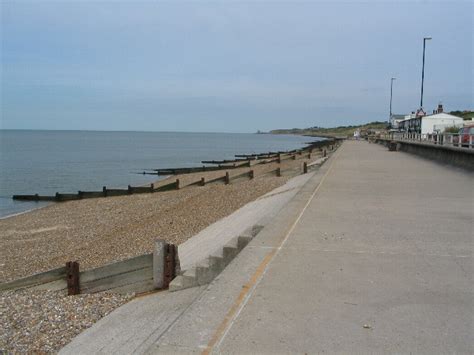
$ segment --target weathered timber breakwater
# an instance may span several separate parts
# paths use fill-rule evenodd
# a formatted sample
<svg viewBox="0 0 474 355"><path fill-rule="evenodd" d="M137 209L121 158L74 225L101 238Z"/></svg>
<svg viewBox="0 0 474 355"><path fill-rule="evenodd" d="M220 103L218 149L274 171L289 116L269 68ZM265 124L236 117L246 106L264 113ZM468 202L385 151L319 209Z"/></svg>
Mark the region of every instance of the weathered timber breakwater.
<svg viewBox="0 0 474 355"><path fill-rule="evenodd" d="M155 239L160 238L177 245L185 241L206 227L230 214L246 204L282 185L292 177L304 173L304 168L321 159L332 147L329 141L319 147L311 151L301 151L294 155L270 157L263 164L263 159L251 159L260 163L229 169L177 174L154 183L154 189L179 182L179 187L157 193L136 193L113 197L63 201L29 213L0 220L0 232L3 237L0 241L0 271L1 283L62 266L69 260L78 260L82 271L152 252ZM60 348L76 335L129 298L120 295L103 293L65 297L60 293L22 290L3 292L0 297L1 307L7 309L9 304L16 304L16 308L2 314L2 323L9 324L0 340L2 348L26 351L54 351ZM58 328L54 319L63 325ZM78 313L76 306L85 310ZM57 329L62 329L59 339ZM31 304L27 299L34 300Z"/></svg>
<svg viewBox="0 0 474 355"><path fill-rule="evenodd" d="M87 191L101 191L102 187L126 189L128 184L133 187L148 186L160 178L142 172L148 168L198 167L203 166L198 162L217 159L222 160L233 160L236 153L250 154L259 152L282 151L303 148L307 138L299 136L263 135L249 134L152 132L108 132L78 131L28 131L0 130L0 139L2 143L2 159L0 159L0 171L4 171L0 188L0 218L46 206L51 201L20 201L11 199L12 195L24 195L55 196L55 192L76 194L78 190Z"/></svg>
<svg viewBox="0 0 474 355"><path fill-rule="evenodd" d="M117 196L100 191L95 198L77 199L52 205L26 214L11 217L0 221L0 231L3 236L0 241L2 246L0 254L3 263L0 269L0 283L61 266L67 261L78 260L84 269L95 267L111 262L151 252L154 238L159 237L177 245L213 222L229 214L236 209L280 185L293 176L302 173L304 162L308 163L324 155L327 149L332 147L331 141L317 142L319 148L307 147L314 152L303 151L252 166L233 169L232 173L219 171L179 174L154 183L154 190L159 193L143 193L131 194L127 193ZM29 260L28 264L23 261L26 256Z"/></svg>
<svg viewBox="0 0 474 355"><path fill-rule="evenodd" d="M236 160L206 161L202 161L203 164L212 164L218 166L208 166L179 168L149 169L141 174L160 175L174 175L213 171L230 170L262 164L266 164L275 161L281 162L282 159L296 159L296 156L307 152L312 153L314 149L332 144L333 140L329 141L320 141L308 142L306 148L287 151L270 152L257 154L236 154ZM57 193L51 196L46 196L37 194L21 195L13 195L13 200L28 201L51 201L60 202L93 198L129 195L139 193L146 193L161 192L180 188L180 180L175 181L155 187L155 183L151 183L149 187L143 186L134 187L130 185L125 189L119 189L115 188L111 189L104 186L101 191L82 191L80 190L76 193ZM224 180L229 178L223 177ZM214 182L221 180L217 179Z"/></svg>

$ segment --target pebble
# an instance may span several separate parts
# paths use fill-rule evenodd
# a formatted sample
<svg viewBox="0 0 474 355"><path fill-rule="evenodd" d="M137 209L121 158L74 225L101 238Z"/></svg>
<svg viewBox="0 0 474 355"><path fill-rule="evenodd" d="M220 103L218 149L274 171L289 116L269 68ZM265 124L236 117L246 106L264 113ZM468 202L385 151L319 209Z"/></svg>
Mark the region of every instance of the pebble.
<svg viewBox="0 0 474 355"><path fill-rule="evenodd" d="M102 293L87 295L67 296L64 292L20 290L21 291L8 291L0 293L0 323L2 327L0 334L0 349L10 353L47 353L56 352L81 332L118 307L131 299L133 295L125 295Z"/></svg>
<svg viewBox="0 0 474 355"><path fill-rule="evenodd" d="M275 163L253 166L256 175L254 180L240 179L228 185L220 184L186 187L204 176L207 180L225 175L223 171L190 174L171 177L154 184L158 186L180 178L182 190L158 193L82 200L55 204L24 214L0 220L0 282L5 282L62 266L68 261L79 261L81 271L117 261L152 252L155 238L179 245L208 226L268 192L282 185L291 177L300 173L302 160L284 160L281 165L284 177L265 174L279 166ZM0 293L0 350L11 352L36 352L43 353L56 352L81 332L118 307L131 299L134 295L125 295L100 293L89 295L66 296L63 292L21 290ZM231 177L249 170L248 167L230 170Z"/></svg>
<svg viewBox="0 0 474 355"><path fill-rule="evenodd" d="M251 180L244 178L227 185L219 184L185 187L205 176L207 180L224 175L223 171L189 174L171 177L155 184L159 186L177 178L181 180L183 188L178 191L81 200L58 203L24 214L0 220L0 279L0 283L5 282L63 266L68 261L79 261L81 271L117 261L152 252L154 240L161 239L179 245L211 224L227 216L249 202L285 183L291 176L277 177L263 174L278 167L276 163L252 166L255 173L255 179ZM281 162L282 170L294 169L292 175L300 174L302 160ZM232 176L250 170L247 168L230 170Z"/></svg>

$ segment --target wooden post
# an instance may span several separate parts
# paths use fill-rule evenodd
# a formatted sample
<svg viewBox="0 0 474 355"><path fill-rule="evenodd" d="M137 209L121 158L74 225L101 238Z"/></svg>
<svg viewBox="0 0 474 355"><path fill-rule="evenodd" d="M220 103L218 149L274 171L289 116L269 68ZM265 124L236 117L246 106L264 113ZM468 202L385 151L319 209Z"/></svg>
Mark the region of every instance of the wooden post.
<svg viewBox="0 0 474 355"><path fill-rule="evenodd" d="M307 162L304 162L303 165L303 172L305 175L308 171L308 169Z"/></svg>
<svg viewBox="0 0 474 355"><path fill-rule="evenodd" d="M106 186L103 186L103 196L106 197L107 197L107 191Z"/></svg>
<svg viewBox="0 0 474 355"><path fill-rule="evenodd" d="M277 163L280 164L281 162L281 154L278 154Z"/></svg>
<svg viewBox="0 0 474 355"><path fill-rule="evenodd" d="M179 190L180 188L180 180L178 179L176 179L176 189Z"/></svg>
<svg viewBox="0 0 474 355"><path fill-rule="evenodd" d="M57 191L55 195L55 200L58 201L60 200L60 195Z"/></svg>
<svg viewBox="0 0 474 355"><path fill-rule="evenodd" d="M249 173L249 178L252 179L254 178L254 170L250 170Z"/></svg>
<svg viewBox="0 0 474 355"><path fill-rule="evenodd" d="M68 295L76 295L80 293L79 274L79 263L76 261L71 261L66 263L66 278L68 290Z"/></svg>
<svg viewBox="0 0 474 355"><path fill-rule="evenodd" d="M200 186L205 186L205 179L206 178L202 177L200 182Z"/></svg>
<svg viewBox="0 0 474 355"><path fill-rule="evenodd" d="M154 248L153 253L153 283L155 289L163 289L164 278L165 272L165 261L167 249L167 243L163 240L157 239L159 240L155 240Z"/></svg>
<svg viewBox="0 0 474 355"><path fill-rule="evenodd" d="M311 153L312 152L308 153L308 159L311 159Z"/></svg>
<svg viewBox="0 0 474 355"><path fill-rule="evenodd" d="M281 177L281 169L279 166L276 170L276 175L277 177Z"/></svg>
<svg viewBox="0 0 474 355"><path fill-rule="evenodd" d="M226 172L225 176L225 180L224 180L226 185L230 183L230 179L229 172Z"/></svg>
<svg viewBox="0 0 474 355"><path fill-rule="evenodd" d="M327 154L326 149L323 149L323 157L326 157Z"/></svg>
<svg viewBox="0 0 474 355"><path fill-rule="evenodd" d="M154 183L151 183L150 185L151 193L155 192L154 191Z"/></svg>
<svg viewBox="0 0 474 355"><path fill-rule="evenodd" d="M82 199L83 197L83 192L82 191L78 191L78 195L79 199Z"/></svg>
<svg viewBox="0 0 474 355"><path fill-rule="evenodd" d="M164 271L163 284L163 288L168 288L171 281L175 278L176 274L176 246L172 244L167 244L165 247L165 254Z"/></svg>
<svg viewBox="0 0 474 355"><path fill-rule="evenodd" d="M132 189L131 185L128 185L128 194L132 194L132 192L133 194Z"/></svg>

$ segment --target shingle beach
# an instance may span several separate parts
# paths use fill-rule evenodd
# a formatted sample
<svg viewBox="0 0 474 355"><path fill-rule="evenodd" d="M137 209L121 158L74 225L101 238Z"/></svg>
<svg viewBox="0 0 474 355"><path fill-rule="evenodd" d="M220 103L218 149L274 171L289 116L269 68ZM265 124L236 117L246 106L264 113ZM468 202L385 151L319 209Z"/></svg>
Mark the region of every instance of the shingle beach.
<svg viewBox="0 0 474 355"><path fill-rule="evenodd" d="M158 181L156 185L165 184L179 177L182 189L164 192L82 200L58 203L27 213L0 220L0 282L5 282L62 266L69 260L78 260L82 271L116 261L151 252L154 240L159 238L178 245L208 226L268 192L284 184L289 178L301 172L303 161L309 160L300 156L298 160L284 160L281 164L271 163L253 166L255 179L240 178L227 185L221 183L202 186L186 186L204 177L208 180L225 174L220 171L173 176L166 180ZM0 348L12 351L35 351L46 352L57 351L80 332L131 298L132 294L128 296L106 294L84 295L65 297L62 293L47 291L24 291L0 292L0 321L4 325L0 339ZM247 172L249 168L230 169L231 177ZM270 172L280 166L284 176L278 177ZM73 311L81 307L81 312Z"/></svg>

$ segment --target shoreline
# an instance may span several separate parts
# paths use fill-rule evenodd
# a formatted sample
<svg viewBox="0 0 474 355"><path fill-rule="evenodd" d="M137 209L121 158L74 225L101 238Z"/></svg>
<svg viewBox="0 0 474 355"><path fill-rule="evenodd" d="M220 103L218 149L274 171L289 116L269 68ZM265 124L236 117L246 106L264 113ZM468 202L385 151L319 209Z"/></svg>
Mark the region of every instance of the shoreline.
<svg viewBox="0 0 474 355"><path fill-rule="evenodd" d="M51 203L48 203L43 206L39 207L32 207L22 211L17 209L11 209L11 213L8 209L8 205L5 205L5 210L7 211L5 215L0 215L0 220L4 220L13 217L26 213L29 213L38 209L41 209L45 207L49 207ZM173 178L173 174L172 176L155 176L154 178L150 178L150 181L144 183L143 180L135 183L132 181L129 185L140 186L149 186L150 183L154 183L157 187L160 181L168 181L169 178ZM65 188L64 191L59 190L52 192L46 192L45 195L53 196L57 191L61 194L73 194L82 189L81 185L76 188ZM95 188L92 188L92 190L101 190L102 186L107 185L108 188L117 189L126 189L126 187L116 183L109 185L106 180L103 185L101 184ZM11 200L16 193L15 191L10 191L7 195L2 198L6 199ZM299 147L293 149L303 149L308 146L308 143L301 143ZM176 168L185 168L188 166L183 166L179 164L173 167ZM202 165L201 162L196 162L193 166L197 167ZM26 193L26 194L34 195L37 191L30 191ZM163 132L166 133L195 133L193 132ZM298 136L291 134L287 134L290 136ZM151 132L154 133L162 133L160 132ZM49 201L51 202L56 203L56 201ZM249 133L252 134L258 134L256 133ZM25 193L21 193L20 195L25 194ZM102 132L101 130L96 132ZM243 134L249 134L248 132ZM278 134L272 134L276 136ZM299 135L299 136L303 137L303 135ZM141 176L141 173L137 174ZM30 202L35 202L33 201L27 201Z"/></svg>
<svg viewBox="0 0 474 355"><path fill-rule="evenodd" d="M252 166L255 173L255 179L242 178L228 185L219 183L203 186L191 185L205 175L206 180L223 176L224 171L219 171L172 176L158 181L155 186L166 184L179 177L182 189L164 192L92 199L56 203L0 220L0 232L3 236L0 240L0 259L4 260L0 267L0 282L6 282L57 267L63 266L65 262L72 260L79 261L83 270L99 266L150 252L153 247L153 241L158 237L178 245L211 224L286 182L293 173L283 173L284 177L263 176L277 167L277 162ZM282 170L293 169L301 171L302 161L308 161L304 156L294 160L283 160L281 164ZM231 178L250 169L246 167L234 169L230 172ZM314 154L312 159L317 159L320 155ZM31 261L24 263L25 258Z"/></svg>
<svg viewBox="0 0 474 355"><path fill-rule="evenodd" d="M301 179L303 162L318 160L321 154L314 152L311 159L306 155L297 156L296 160L291 159L236 169L231 172L231 176L240 176L251 169L255 171L255 178L250 180L246 177L237 178L227 185L220 183L198 186L194 184L202 175L209 179L224 175L224 171L205 172L167 177L158 181L157 185L166 184L178 177L183 184L181 189L155 193L81 200L56 203L8 218L0 221L0 231L5 237L0 240L0 282L8 281L63 265L66 260L78 260L84 270L150 252L156 238L164 239L174 244L183 244L211 225L223 220L238 210L272 192L281 193L279 189L292 179ZM57 352L77 335L93 325L98 320L135 297L134 294L121 295L104 292L93 294L82 294L71 297L62 292L48 291L37 291L26 289L0 292L0 307L9 310L2 314L1 321L8 325L0 339L1 347L13 351L32 352ZM281 167L284 176L277 177L274 172L276 167ZM58 328L55 321L44 321L45 317L49 319L64 319ZM78 315L77 308L86 310Z"/></svg>
<svg viewBox="0 0 474 355"><path fill-rule="evenodd" d="M1 190L0 210L0 219L9 218L21 212L28 212L37 208L36 204L23 206L10 202L13 195L44 195L54 197L55 193L70 195L76 194L78 190L85 191L101 191L103 186L113 189L126 189L128 185L139 186L148 184L162 177L152 176L142 176L143 170L158 168L177 168L191 166L201 166L201 160L224 159L233 159L236 153L249 153L267 152L271 150L288 150L305 148L304 137L285 138L274 135L266 138L259 137L252 132L239 135L222 133L178 132L143 132L137 131L125 132L117 131L118 137L107 131L64 131L64 134L57 131L45 130L33 134L36 130L7 130L3 137L8 148L5 152L7 158L0 167L6 174ZM17 149L15 145L26 139L32 139L33 144L43 144L45 149L37 150L31 148ZM65 149L55 150L52 142L63 145ZM32 158L34 163L28 165L24 162ZM64 153L71 155L63 157ZM21 132L29 133L24 136Z"/></svg>
<svg viewBox="0 0 474 355"><path fill-rule="evenodd" d="M28 213L41 209L51 206L54 203L52 202L50 203L48 203L43 206L38 207L29 209L21 212L13 213L14 214L4 216L0 216L0 220L8 219L9 218L14 217Z"/></svg>

